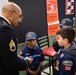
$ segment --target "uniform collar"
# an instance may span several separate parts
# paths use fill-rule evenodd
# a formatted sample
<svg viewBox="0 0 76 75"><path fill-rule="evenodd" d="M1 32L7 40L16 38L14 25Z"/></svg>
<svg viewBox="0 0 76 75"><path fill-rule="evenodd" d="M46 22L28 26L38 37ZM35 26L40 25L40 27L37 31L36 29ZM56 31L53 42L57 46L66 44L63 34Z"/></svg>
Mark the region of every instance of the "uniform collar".
<svg viewBox="0 0 76 75"><path fill-rule="evenodd" d="M0 17L1 17L6 20L9 25L11 25L11 24L8 19L7 20L4 16L0 15Z"/></svg>
<svg viewBox="0 0 76 75"><path fill-rule="evenodd" d="M33 49L35 50L36 50L36 47L35 44ZM29 48L31 51L32 49L31 49L27 46L25 47Z"/></svg>
<svg viewBox="0 0 76 75"><path fill-rule="evenodd" d="M70 47L66 49L62 48L64 47L60 48L61 51L68 51L76 49L76 45L75 42L72 42Z"/></svg>

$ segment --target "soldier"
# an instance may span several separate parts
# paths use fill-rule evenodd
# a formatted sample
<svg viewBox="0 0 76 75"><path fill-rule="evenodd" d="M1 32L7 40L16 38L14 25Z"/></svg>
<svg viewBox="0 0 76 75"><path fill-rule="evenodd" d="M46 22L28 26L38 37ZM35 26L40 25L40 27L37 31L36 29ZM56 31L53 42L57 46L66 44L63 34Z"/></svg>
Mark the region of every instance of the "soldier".
<svg viewBox="0 0 76 75"><path fill-rule="evenodd" d="M16 4L12 2L7 2L4 6L3 4L2 11L2 16L0 16L0 75L19 75L19 70L26 70L28 68L29 64L33 63L32 62L32 59L30 58L25 59L27 60L21 60L17 55L17 41L15 35L15 34L12 28L16 26L21 22L22 22L23 17L22 16L22 11L20 7Z"/></svg>

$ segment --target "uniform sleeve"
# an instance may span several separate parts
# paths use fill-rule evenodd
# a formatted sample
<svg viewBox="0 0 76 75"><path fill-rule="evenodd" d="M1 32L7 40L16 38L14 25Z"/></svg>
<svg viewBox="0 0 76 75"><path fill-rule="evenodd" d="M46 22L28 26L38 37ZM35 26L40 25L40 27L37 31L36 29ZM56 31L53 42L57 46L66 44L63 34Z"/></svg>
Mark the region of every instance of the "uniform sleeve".
<svg viewBox="0 0 76 75"><path fill-rule="evenodd" d="M19 59L17 55L17 43L14 33L10 28L6 27L0 30L0 63L4 63L0 66L2 66L8 70L12 70L10 71L14 70L13 71L19 70L23 70L27 68L28 66L29 65L27 60L25 61L24 59L24 61Z"/></svg>
<svg viewBox="0 0 76 75"><path fill-rule="evenodd" d="M25 55L27 50L25 46L20 53L20 56L25 57L27 56Z"/></svg>
<svg viewBox="0 0 76 75"><path fill-rule="evenodd" d="M38 47L36 48L38 49L40 56L41 54L41 56L40 60L41 62L45 60L44 54L43 54L42 50Z"/></svg>

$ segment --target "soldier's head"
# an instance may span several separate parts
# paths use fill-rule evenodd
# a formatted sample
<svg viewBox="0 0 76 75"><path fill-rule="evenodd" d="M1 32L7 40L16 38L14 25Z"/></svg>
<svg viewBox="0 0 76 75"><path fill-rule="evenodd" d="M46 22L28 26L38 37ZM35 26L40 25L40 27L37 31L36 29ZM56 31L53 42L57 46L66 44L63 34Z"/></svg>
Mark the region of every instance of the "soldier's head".
<svg viewBox="0 0 76 75"><path fill-rule="evenodd" d="M22 15L22 11L20 7L16 4L13 2L7 2L7 3L3 5L2 10L2 16L3 16L10 22L12 26L17 26L21 21L22 23L22 17L23 19Z"/></svg>

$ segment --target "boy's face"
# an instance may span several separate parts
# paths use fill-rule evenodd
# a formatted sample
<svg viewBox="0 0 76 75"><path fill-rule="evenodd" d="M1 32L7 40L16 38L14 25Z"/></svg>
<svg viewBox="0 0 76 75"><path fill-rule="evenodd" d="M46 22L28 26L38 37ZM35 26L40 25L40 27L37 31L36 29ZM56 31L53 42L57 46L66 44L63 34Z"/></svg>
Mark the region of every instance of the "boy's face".
<svg viewBox="0 0 76 75"><path fill-rule="evenodd" d="M67 39L66 38L64 39L59 35L57 35L57 39L59 46L61 46L65 47L67 44Z"/></svg>
<svg viewBox="0 0 76 75"><path fill-rule="evenodd" d="M26 41L29 47L34 48L32 47L36 44L36 40L28 40Z"/></svg>

